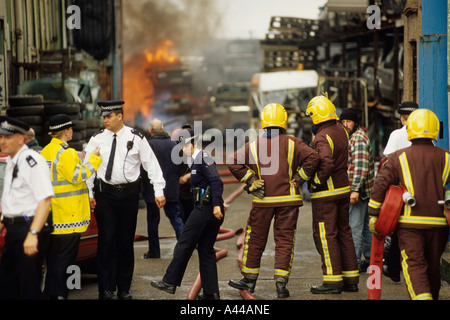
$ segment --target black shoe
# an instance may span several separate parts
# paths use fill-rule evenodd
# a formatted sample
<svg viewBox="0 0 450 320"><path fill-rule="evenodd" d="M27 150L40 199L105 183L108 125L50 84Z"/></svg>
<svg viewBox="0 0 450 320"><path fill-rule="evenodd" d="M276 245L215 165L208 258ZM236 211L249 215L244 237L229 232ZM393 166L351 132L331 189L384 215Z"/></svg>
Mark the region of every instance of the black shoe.
<svg viewBox="0 0 450 320"><path fill-rule="evenodd" d="M114 293L114 292L107 290L105 290L99 294L99 299L102 300L118 300L118 298Z"/></svg>
<svg viewBox="0 0 450 320"><path fill-rule="evenodd" d="M215 293L211 294L201 294L197 296L197 299L200 300L220 300L220 297L218 293Z"/></svg>
<svg viewBox="0 0 450 320"><path fill-rule="evenodd" d="M236 289L244 290L248 290L251 294L252 292L253 294L256 283L256 279L250 279L245 277L239 280L230 280L228 284L232 287Z"/></svg>
<svg viewBox="0 0 450 320"><path fill-rule="evenodd" d="M159 281L152 281L150 285L159 290L164 291L170 294L174 294L176 289L175 286L168 284L163 281L157 282Z"/></svg>
<svg viewBox="0 0 450 320"><path fill-rule="evenodd" d="M390 273L389 274L388 267L387 265L383 265L383 275L384 275L388 277L393 281L396 282L400 282L400 275L398 274L394 275Z"/></svg>
<svg viewBox="0 0 450 320"><path fill-rule="evenodd" d="M340 285L337 286L335 285L324 284L320 286L315 286L311 287L310 292L314 294L340 294L342 290L342 286Z"/></svg>
<svg viewBox="0 0 450 320"><path fill-rule="evenodd" d="M131 294L127 291L119 291L118 294L118 298L121 300L132 300L132 298Z"/></svg>
<svg viewBox="0 0 450 320"><path fill-rule="evenodd" d="M370 264L370 258L369 260L365 259L366 260L362 260L360 264L359 271L362 273L366 273L368 268Z"/></svg>
<svg viewBox="0 0 450 320"><path fill-rule="evenodd" d="M352 284L344 284L343 288L342 286L342 291L351 292L358 292L358 284L354 283Z"/></svg>
<svg viewBox="0 0 450 320"><path fill-rule="evenodd" d="M150 252L144 253L143 258L146 259L153 259L151 258L155 259L160 258L160 253L153 253L149 251Z"/></svg>
<svg viewBox="0 0 450 320"><path fill-rule="evenodd" d="M289 291L286 287L287 283L286 281L276 281L276 287L278 298L286 298L290 296Z"/></svg>

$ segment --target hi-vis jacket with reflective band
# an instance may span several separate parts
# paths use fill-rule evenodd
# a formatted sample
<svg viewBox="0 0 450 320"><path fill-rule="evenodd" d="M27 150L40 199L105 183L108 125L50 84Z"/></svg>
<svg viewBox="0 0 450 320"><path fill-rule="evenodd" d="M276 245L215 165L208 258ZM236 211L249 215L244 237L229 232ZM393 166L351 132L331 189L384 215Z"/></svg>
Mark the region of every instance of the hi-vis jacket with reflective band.
<svg viewBox="0 0 450 320"><path fill-rule="evenodd" d="M320 165L316 173L310 181L315 187L311 192L311 200L316 200L325 198L328 200L340 199L349 196L350 189L347 170L348 164L348 133L341 123L332 120L319 125L313 141L313 146L320 156Z"/></svg>
<svg viewBox="0 0 450 320"><path fill-rule="evenodd" d="M91 154L84 165L74 148L70 148L63 140L53 138L49 144L42 149L41 154L47 161L50 167L51 177L55 195L52 199L51 208L53 216L54 230L53 234L65 234L83 232L88 228L90 221L90 207L88 191L85 180L94 173L102 161L101 158Z"/></svg>
<svg viewBox="0 0 450 320"><path fill-rule="evenodd" d="M450 155L448 151L433 145L431 140L413 140L413 144L409 147L390 154L387 161L383 167L378 173L374 184L369 202L369 214L378 216L378 212L384 200L386 192L390 185L402 185L416 198L416 204L414 207L404 206L403 211L400 217L398 227L413 228L426 228L447 227L447 223L443 206L438 205L438 200L444 200L444 188L449 181L450 165Z"/></svg>
<svg viewBox="0 0 450 320"><path fill-rule="evenodd" d="M227 163L230 171L238 180L245 183L254 177L264 180L265 191L263 200L254 196L253 203L254 206L265 207L302 205L302 198L298 188L297 188L290 182L297 171L304 181L308 181L316 170L319 162L318 154L300 139L282 134L272 138L262 137L246 144L240 149L234 153L234 158Z"/></svg>

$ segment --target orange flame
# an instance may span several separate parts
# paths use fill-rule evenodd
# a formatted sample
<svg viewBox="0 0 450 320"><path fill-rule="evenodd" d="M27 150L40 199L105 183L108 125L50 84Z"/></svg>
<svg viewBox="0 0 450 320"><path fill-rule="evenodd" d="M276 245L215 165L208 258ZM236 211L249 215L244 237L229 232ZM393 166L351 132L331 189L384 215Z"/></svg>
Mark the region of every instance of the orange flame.
<svg viewBox="0 0 450 320"><path fill-rule="evenodd" d="M152 50L146 49L141 53L133 57L124 63L123 93L125 102L124 107L124 115L125 121L134 122L139 111L144 118L150 118L152 113L154 86L152 79L156 78L155 72L158 68L162 68L179 63L179 58L174 49L174 43L170 40L163 40Z"/></svg>

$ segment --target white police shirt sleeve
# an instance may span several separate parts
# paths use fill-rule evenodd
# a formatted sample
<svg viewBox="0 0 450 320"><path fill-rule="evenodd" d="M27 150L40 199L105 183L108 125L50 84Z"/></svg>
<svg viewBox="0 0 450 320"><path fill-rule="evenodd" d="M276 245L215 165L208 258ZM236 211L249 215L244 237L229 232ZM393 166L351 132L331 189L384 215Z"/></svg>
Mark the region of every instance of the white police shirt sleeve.
<svg viewBox="0 0 450 320"><path fill-rule="evenodd" d="M140 147L140 157L142 165L147 172L148 173L148 177L150 181L153 185L155 197L160 197L164 196L164 190L166 183L164 178L158 161L154 153L146 139L141 139L139 149Z"/></svg>

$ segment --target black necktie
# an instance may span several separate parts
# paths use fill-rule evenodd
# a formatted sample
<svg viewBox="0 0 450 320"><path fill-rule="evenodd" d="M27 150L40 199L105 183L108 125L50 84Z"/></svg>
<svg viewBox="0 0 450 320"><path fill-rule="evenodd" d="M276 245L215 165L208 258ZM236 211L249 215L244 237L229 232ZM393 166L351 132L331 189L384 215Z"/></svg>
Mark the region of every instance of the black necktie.
<svg viewBox="0 0 450 320"><path fill-rule="evenodd" d="M107 181L111 180L112 171L114 160L115 151L116 147L116 134L114 134L114 138L112 144L109 160L107 166L106 175L105 173L105 178Z"/></svg>

